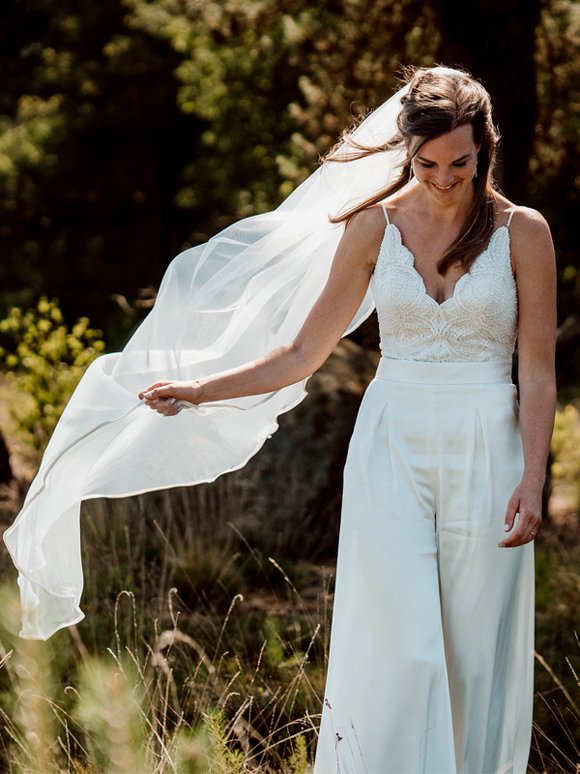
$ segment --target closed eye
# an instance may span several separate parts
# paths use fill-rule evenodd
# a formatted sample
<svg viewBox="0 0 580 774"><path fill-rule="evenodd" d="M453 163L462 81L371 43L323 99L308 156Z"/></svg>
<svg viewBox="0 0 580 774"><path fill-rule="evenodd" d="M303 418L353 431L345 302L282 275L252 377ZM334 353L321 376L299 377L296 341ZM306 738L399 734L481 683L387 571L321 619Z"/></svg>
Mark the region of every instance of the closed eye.
<svg viewBox="0 0 580 774"><path fill-rule="evenodd" d="M451 162L454 167L464 167L467 163L471 155L470 153L464 153L463 156L459 156L455 161ZM428 159L423 156L416 156L417 160L421 165L425 169L431 169L436 166L437 166L435 162Z"/></svg>
<svg viewBox="0 0 580 774"><path fill-rule="evenodd" d="M435 165L432 163L427 163L420 161L420 165L424 168L429 169L434 167ZM465 167L467 162L465 161L461 161L463 162L455 162L454 161L453 166L458 167Z"/></svg>

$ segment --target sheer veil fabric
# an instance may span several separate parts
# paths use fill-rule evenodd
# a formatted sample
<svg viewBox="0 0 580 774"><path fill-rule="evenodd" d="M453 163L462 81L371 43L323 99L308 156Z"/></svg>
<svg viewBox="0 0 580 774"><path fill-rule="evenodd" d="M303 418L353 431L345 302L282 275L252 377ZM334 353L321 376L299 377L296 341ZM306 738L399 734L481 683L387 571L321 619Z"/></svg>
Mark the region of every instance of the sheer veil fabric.
<svg viewBox="0 0 580 774"><path fill-rule="evenodd" d="M193 379L231 369L293 340L325 284L344 226L329 223L329 215L337 214L379 190L397 176L405 153L396 149L351 162L323 164L275 210L234 223L204 244L185 250L172 261L162 281L155 306L121 352L99 357L87 370L58 423L19 516L3 536L17 569L22 603L22 638L46 639L59 629L77 623L84 617L80 605L83 582L80 546L80 508L82 499L126 496L158 489L209 482L224 473L242 467L277 428L277 417L305 398L305 380L268 394L202 405L167 419L146 408L136 395L142 388L159 379ZM403 87L361 123L353 135L358 142L380 145L395 133ZM357 327L374 309L370 288L345 334ZM336 153L348 153L344 143Z"/></svg>

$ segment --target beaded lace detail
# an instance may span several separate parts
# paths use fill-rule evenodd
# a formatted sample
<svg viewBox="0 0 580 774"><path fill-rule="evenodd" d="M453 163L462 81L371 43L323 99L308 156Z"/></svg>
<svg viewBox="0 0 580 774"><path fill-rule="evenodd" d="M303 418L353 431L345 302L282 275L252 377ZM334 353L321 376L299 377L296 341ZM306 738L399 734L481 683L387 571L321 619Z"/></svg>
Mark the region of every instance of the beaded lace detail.
<svg viewBox="0 0 580 774"><path fill-rule="evenodd" d="M398 226L388 222L370 282L378 314L381 352L384 357L424 361L511 361L517 332L517 289L510 262L509 224L495 229L486 248L478 255L469 272L461 276L455 286L453 296L440 303L428 294L423 279L414 266L414 256L403 243Z"/></svg>

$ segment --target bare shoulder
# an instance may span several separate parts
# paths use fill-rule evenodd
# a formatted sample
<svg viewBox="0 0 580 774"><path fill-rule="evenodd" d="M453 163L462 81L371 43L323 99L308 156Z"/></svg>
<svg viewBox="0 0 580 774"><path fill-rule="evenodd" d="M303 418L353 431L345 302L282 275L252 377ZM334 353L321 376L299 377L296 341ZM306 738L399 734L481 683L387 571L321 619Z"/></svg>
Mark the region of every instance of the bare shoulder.
<svg viewBox="0 0 580 774"><path fill-rule="evenodd" d="M384 210L380 204L376 204L368 207L355 214L347 223L347 229L360 236L366 232L371 231L373 235L379 234L383 234L386 224L386 220Z"/></svg>
<svg viewBox="0 0 580 774"><path fill-rule="evenodd" d="M544 217L538 210L528 207L507 203L504 213L509 222L511 253L512 261L516 275L523 273L532 274L555 270L555 259L553 242L549 225Z"/></svg>
<svg viewBox="0 0 580 774"><path fill-rule="evenodd" d="M369 207L355 214L347 223L342 240L342 246L347 249L356 260L366 264L372 268L376 261L384 235L386 224L384 211L380 204Z"/></svg>
<svg viewBox="0 0 580 774"><path fill-rule="evenodd" d="M510 251L517 288L519 373L520 383L537 378L539 374L545 374L551 378L553 374L557 319L557 277L555 255L549 226L542 214L533 208L511 205L509 213Z"/></svg>
<svg viewBox="0 0 580 774"><path fill-rule="evenodd" d="M519 239L533 242L537 239L551 239L551 234L549 225L544 217L539 211L529 207L512 205L510 214L512 214L511 229L514 235Z"/></svg>
<svg viewBox="0 0 580 774"><path fill-rule="evenodd" d="M555 254L549 226L542 214L536 210L528 207L516 207L511 215L510 234L510 250L518 291L521 327L525 327L525 320L534 315L538 320L543 318L541 310L545 310L547 320L552 320L555 307L557 276Z"/></svg>

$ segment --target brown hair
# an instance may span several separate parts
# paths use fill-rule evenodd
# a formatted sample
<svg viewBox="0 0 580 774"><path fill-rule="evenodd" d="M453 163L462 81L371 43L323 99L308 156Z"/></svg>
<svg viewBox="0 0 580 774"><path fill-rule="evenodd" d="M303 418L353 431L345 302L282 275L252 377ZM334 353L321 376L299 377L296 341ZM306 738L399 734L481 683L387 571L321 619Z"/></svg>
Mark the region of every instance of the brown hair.
<svg viewBox="0 0 580 774"><path fill-rule="evenodd" d="M490 96L481 84L465 71L423 68L409 69L405 73L409 91L401 98L402 108L397 118L397 132L385 143L376 147L362 145L351 138L352 129L342 134L340 143L324 158L324 163L351 161L389 150L406 148L407 155L398 178L390 185L346 212L330 219L335 223L348 221L357 213L383 200L403 187L412 176L412 159L426 142L465 124L472 124L474 143L480 145L477 176L474 180L474 200L459 235L447 249L436 266L441 275L458 260L467 271L486 245L493 231L495 220L493 167L499 134L493 123ZM353 152L334 157L335 150L344 142ZM412 138L419 138L410 155L409 150Z"/></svg>

